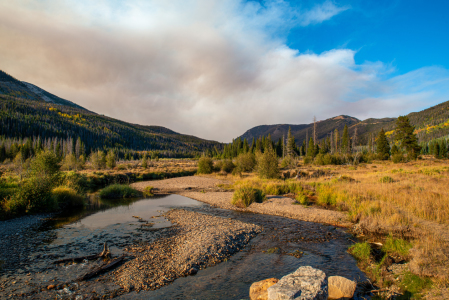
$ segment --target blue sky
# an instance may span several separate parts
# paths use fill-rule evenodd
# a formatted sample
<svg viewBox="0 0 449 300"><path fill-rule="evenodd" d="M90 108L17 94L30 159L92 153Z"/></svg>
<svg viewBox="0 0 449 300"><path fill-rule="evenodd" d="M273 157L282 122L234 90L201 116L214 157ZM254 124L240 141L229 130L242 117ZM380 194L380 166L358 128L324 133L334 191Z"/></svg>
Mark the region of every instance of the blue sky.
<svg viewBox="0 0 449 300"><path fill-rule="evenodd" d="M373 62L380 61L393 66L396 70L395 74L402 74L426 66L441 66L449 69L449 57L448 53L449 45L449 1L391 1L377 0L375 1L334 1L337 6L346 6L350 8L326 22L304 27L292 28L287 37L287 45L292 48L297 49L302 53L310 51L317 53L339 48L349 48L357 51L355 58L357 65L369 61ZM299 2L303 6L314 5L316 1L291 1L291 6L297 6Z"/></svg>
<svg viewBox="0 0 449 300"><path fill-rule="evenodd" d="M395 117L424 109L449 99L449 30L448 21L449 1L299 1L277 0L256 1L240 0L124 0L117 1L63 0L0 0L0 68L18 78L31 83L98 113L134 123L164 126L176 131L218 141L228 142L255 126L266 124L298 124L311 123L314 116L321 120L344 114L359 118Z"/></svg>

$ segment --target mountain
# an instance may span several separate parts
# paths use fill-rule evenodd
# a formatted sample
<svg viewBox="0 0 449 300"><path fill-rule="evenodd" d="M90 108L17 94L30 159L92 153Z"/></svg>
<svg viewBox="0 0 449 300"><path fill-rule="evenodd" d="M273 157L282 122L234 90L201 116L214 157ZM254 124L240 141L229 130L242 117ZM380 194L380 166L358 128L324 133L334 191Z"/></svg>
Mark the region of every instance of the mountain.
<svg viewBox="0 0 449 300"><path fill-rule="evenodd" d="M316 125L317 137L319 141L325 138L337 128L342 133L344 126L348 124L349 133L352 137L356 128L357 128L358 145L362 145L366 144L371 134L377 136L382 127L391 138L394 134L395 123L397 118L379 118L381 119L370 118L362 121L350 116L342 115L321 121L317 121ZM433 139L443 137L449 135L449 101L447 101L419 112L413 112L407 115L412 125L415 126L415 132L418 136L419 142L427 142ZM261 136L266 136L271 135L271 139L276 142L283 136L287 137L289 127L291 127L292 134L295 138L297 144L301 144L304 139L312 137L313 131L313 123L297 125L291 124L259 125L250 129L239 137L243 139L246 138L250 144L253 138L257 139Z"/></svg>
<svg viewBox="0 0 449 300"><path fill-rule="evenodd" d="M20 81L16 79L10 75L0 70L0 95L4 95L26 99L33 100L38 100L44 101L48 103L52 103L57 104L84 109L84 108L70 101L63 99L52 94L30 83Z"/></svg>
<svg viewBox="0 0 449 300"><path fill-rule="evenodd" d="M284 136L287 137L289 128L291 128L292 134L297 142L305 140L308 135L309 140L312 136L313 130L313 124L304 124L298 125L288 124L266 125L257 126L245 132L241 137L242 139L246 138L250 143L254 137L256 140L258 137L271 135L271 139L276 142ZM344 115L339 116L322 121L317 121L317 138L320 140L327 137L329 133L337 128L342 131L346 123L349 126L361 122L358 119Z"/></svg>
<svg viewBox="0 0 449 300"><path fill-rule="evenodd" d="M137 151L148 150L166 151L168 156L190 156L207 151L221 150L223 146L220 142L206 140L193 136L181 134L160 126L147 126L129 123L92 112L72 102L56 96L32 84L20 81L0 70L0 136L8 138L25 138L38 137L42 140L56 139L76 139L80 137L88 150L112 147Z"/></svg>

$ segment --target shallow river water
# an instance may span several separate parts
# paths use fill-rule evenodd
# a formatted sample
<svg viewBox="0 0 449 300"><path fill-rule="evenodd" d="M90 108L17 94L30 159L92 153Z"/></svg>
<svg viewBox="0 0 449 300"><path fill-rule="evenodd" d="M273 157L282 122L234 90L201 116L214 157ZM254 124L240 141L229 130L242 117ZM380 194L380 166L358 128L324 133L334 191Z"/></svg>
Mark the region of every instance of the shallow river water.
<svg viewBox="0 0 449 300"><path fill-rule="evenodd" d="M0 273L2 284L1 298L14 297L21 294L26 298L36 298L32 291L43 290L52 282L66 282L76 274L82 274L91 267L88 263L84 263L63 267L51 264L57 259L95 254L101 251L103 243L107 242L114 257L120 255L125 247L145 241L150 242L158 238L157 230L141 230L145 225L155 229L172 226L170 222L160 215L172 208L184 208L190 210L234 219L263 226L263 231L242 250L216 266L201 270L196 275L177 279L171 284L154 291L131 292L118 297L122 299L249 299L249 287L253 282L273 277L279 278L294 271L299 267L308 265L323 270L328 276L339 275L361 282L366 282L367 278L358 268L355 261L346 251L351 242L351 237L342 229L331 226L279 217L249 213L243 213L215 208L201 202L177 195L167 195L153 198L120 202L119 204L95 199L85 209L61 216L51 218L38 227L32 227L20 238L29 239L29 248L19 253L18 257L10 263L6 263ZM84 299L89 298L71 290L70 286L60 287L58 298ZM9 249L10 252L0 254L0 260L6 260L13 257L14 249ZM110 289L113 284L98 283L97 290ZM14 247L14 241L8 241L9 235L5 239ZM366 295L358 288L359 296Z"/></svg>

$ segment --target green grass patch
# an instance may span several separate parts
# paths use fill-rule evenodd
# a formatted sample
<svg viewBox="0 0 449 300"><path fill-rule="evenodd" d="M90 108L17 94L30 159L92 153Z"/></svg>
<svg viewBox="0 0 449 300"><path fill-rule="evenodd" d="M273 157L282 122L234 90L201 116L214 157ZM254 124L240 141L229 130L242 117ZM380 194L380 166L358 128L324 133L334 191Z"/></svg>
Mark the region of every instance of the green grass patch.
<svg viewBox="0 0 449 300"><path fill-rule="evenodd" d="M141 193L127 185L115 184L111 185L110 185L103 189L99 193L101 198L110 199L129 198L133 198L140 197Z"/></svg>
<svg viewBox="0 0 449 300"><path fill-rule="evenodd" d="M424 278L417 275L410 273L412 272L409 272L405 273L400 283L400 286L404 291L409 292L413 295L421 292L424 290L432 287L432 281L428 278ZM415 299L418 298L417 296Z"/></svg>
<svg viewBox="0 0 449 300"><path fill-rule="evenodd" d="M407 241L402 239L398 239L391 236L389 236L386 240L381 250L388 254L398 255L405 259L409 256L409 251L412 247L411 243Z"/></svg>
<svg viewBox="0 0 449 300"><path fill-rule="evenodd" d="M255 202L259 203L263 201L265 199L265 195L263 191L262 190L245 186L247 187L241 187L236 189L234 193L232 198L231 203L232 204L239 207L247 207L251 204Z"/></svg>
<svg viewBox="0 0 449 300"><path fill-rule="evenodd" d="M379 182L384 183L393 183L394 181L392 177L388 176L384 176L380 178L379 181Z"/></svg>
<svg viewBox="0 0 449 300"><path fill-rule="evenodd" d="M370 258L371 248L370 244L366 242L362 242L364 243L357 243L353 245L348 249L351 254L360 262L368 262Z"/></svg>

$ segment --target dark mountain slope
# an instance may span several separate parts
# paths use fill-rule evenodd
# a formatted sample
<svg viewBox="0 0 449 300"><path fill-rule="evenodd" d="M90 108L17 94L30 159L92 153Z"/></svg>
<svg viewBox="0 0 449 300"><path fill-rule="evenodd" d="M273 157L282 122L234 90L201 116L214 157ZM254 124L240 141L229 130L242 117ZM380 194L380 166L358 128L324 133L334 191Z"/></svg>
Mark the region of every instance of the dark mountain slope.
<svg viewBox="0 0 449 300"><path fill-rule="evenodd" d="M377 135L382 128L386 131L388 136L392 137L394 134L395 123L397 118L384 118L378 119L372 118L361 121L352 117L344 115L317 122L317 136L318 140L325 138L332 132L337 129L342 133L344 126L348 125L350 136L353 136L356 127L357 128L358 144L361 145L366 144L370 135ZM411 124L416 127L415 133L417 134L420 142L426 142L433 139L449 135L449 101L447 101L419 112L415 112L408 114ZM291 127L293 136L298 144L305 140L307 133L309 138L312 136L313 128L313 123L299 125L287 124L265 125L257 126L245 132L241 137L242 139L247 138L250 143L252 138L256 138L270 134L273 141L277 142L283 135L287 136L288 128Z"/></svg>
<svg viewBox="0 0 449 300"><path fill-rule="evenodd" d="M41 139L56 138L64 139L80 137L88 149L97 149L111 147L136 150L153 150L168 151L177 155L181 153L191 155L200 153L207 150L222 149L222 144L214 141L210 141L188 135L181 134L160 126L147 126L129 123L97 114L89 111L74 103L56 96L28 83L22 82L0 70L0 135L11 138L41 137Z"/></svg>

